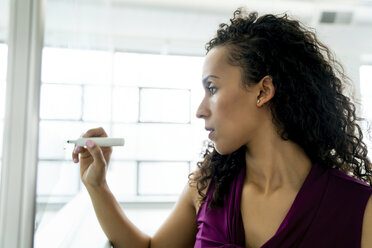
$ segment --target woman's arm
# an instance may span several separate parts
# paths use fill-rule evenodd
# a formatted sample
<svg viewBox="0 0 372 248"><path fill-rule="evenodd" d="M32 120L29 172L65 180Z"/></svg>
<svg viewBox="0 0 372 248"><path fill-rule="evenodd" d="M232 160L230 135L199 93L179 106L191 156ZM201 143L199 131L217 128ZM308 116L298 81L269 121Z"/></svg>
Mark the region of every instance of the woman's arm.
<svg viewBox="0 0 372 248"><path fill-rule="evenodd" d="M106 235L115 247L135 248L162 247L173 248L192 247L195 241L196 227L194 198L196 190L187 184L171 214L163 225L152 239L147 235L140 231L126 216L107 185L106 176L108 165L112 151L112 147L99 147L93 142L88 141L86 147L76 147L72 155L73 161L77 164L80 160L80 172L82 180L88 191L94 207L97 217L102 228ZM103 128L89 129L82 137L108 137Z"/></svg>
<svg viewBox="0 0 372 248"><path fill-rule="evenodd" d="M194 246L196 231L196 215L193 197L195 196L195 189L191 187L187 184L182 193L171 214L152 239L142 232L128 219L110 191L108 187L92 188L87 188L93 203L96 214L100 224L106 235L115 248L125 247L126 248L161 248L165 247L170 248L189 248Z"/></svg>
<svg viewBox="0 0 372 248"><path fill-rule="evenodd" d="M363 220L362 239L361 244L361 248L372 248L372 196L371 196L368 201L366 207Z"/></svg>
<svg viewBox="0 0 372 248"><path fill-rule="evenodd" d="M165 247L174 248L189 248L194 247L197 230L195 202L198 194L195 188L196 187L192 187L187 183L179 199L173 209L170 215L151 240L151 248L161 248Z"/></svg>
<svg viewBox="0 0 372 248"><path fill-rule="evenodd" d="M96 215L103 230L108 238L115 248L125 247L126 248L146 248L150 247L150 237L145 234L138 229L134 224L130 222L113 195L109 189L107 185L103 186L97 187L87 187L89 194L93 204Z"/></svg>

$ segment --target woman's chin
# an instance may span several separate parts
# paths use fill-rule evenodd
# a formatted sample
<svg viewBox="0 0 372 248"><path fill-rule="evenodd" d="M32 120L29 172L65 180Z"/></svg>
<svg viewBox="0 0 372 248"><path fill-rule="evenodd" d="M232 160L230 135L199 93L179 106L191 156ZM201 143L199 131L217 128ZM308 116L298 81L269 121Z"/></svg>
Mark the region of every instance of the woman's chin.
<svg viewBox="0 0 372 248"><path fill-rule="evenodd" d="M215 143L214 141L214 146L216 151L221 155L227 155L232 153L236 151L239 147L235 147L237 148L231 146L227 147L228 146L222 146L220 145L219 147L218 143Z"/></svg>

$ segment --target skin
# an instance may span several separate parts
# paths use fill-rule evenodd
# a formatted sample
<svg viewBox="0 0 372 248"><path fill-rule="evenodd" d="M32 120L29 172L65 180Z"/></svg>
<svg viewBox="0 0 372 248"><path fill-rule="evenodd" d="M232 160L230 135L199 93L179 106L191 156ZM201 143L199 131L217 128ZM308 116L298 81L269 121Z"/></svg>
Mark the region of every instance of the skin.
<svg viewBox="0 0 372 248"><path fill-rule="evenodd" d="M245 144L247 148L246 158L247 166L246 182L254 185L259 193L269 196L277 190L284 187L291 187L294 191L298 188L311 169L311 161L300 147L291 141L283 141L275 130L270 110L267 104L275 95L275 89L270 76L266 76L257 84L250 86L248 90L242 87L241 70L239 66L231 66L227 61L228 51L226 47L216 47L210 51L206 57L203 74L217 76L208 78L207 87L215 87L215 89L206 89L206 94L197 111L197 117L205 120L206 126L215 129L212 139L219 154L229 154Z"/></svg>
<svg viewBox="0 0 372 248"><path fill-rule="evenodd" d="M209 78L206 82L207 92L197 112L197 116L204 119L207 127L215 129L212 139L219 154L228 154L236 150L243 145L247 147L246 160L246 175L243 187L241 210L245 229L246 241L246 247L258 247L265 243L276 231L284 218L311 168L311 162L302 149L292 141L283 141L275 130L270 110L267 103L276 95L271 76L266 76L257 84L251 86L247 89L242 86L241 70L239 66L231 66L227 61L228 51L226 47L216 47L210 51L206 58L203 74Z"/></svg>
<svg viewBox="0 0 372 248"><path fill-rule="evenodd" d="M267 104L275 96L275 89L270 76L265 76L259 83L244 90L241 84L241 67L230 65L227 61L228 51L226 47L216 47L211 50L206 57L203 69L203 78L205 95L196 113L197 117L205 120L205 126L215 130L211 138L215 144L216 150L221 154L227 154L236 150L243 145L247 146L246 161L247 172L243 188L241 209L247 243L245 247L259 247L269 239L276 231L285 216L311 168L311 161L300 147L291 141L283 141L276 132L271 119L271 114ZM155 235L150 237L138 230L128 219L115 199L107 185L106 174L108 163L112 150L111 148L100 148L93 143L94 147L79 148L72 156L76 163L80 161L81 174L82 180L89 193L102 228L111 242L117 247L193 247L197 230L196 221L196 214L199 208L199 196L195 188L187 184L171 214ZM362 248L371 248L372 240L372 197L368 202L364 217L362 237ZM83 137L107 137L105 131L101 128L89 130Z"/></svg>

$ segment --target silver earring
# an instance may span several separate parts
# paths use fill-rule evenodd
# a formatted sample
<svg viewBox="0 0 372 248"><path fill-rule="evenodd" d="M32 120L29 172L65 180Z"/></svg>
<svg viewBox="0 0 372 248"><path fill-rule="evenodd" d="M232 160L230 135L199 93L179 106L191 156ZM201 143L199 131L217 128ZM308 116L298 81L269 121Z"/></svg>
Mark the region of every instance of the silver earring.
<svg viewBox="0 0 372 248"><path fill-rule="evenodd" d="M257 103L258 105L260 102L260 100L258 100Z"/></svg>

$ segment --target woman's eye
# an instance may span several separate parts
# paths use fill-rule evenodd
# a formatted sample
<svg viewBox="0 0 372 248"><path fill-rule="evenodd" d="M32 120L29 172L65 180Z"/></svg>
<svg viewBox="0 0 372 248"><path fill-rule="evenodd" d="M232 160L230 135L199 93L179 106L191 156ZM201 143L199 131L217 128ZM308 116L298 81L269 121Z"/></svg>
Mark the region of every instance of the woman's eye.
<svg viewBox="0 0 372 248"><path fill-rule="evenodd" d="M214 94L217 89L215 88L217 87L210 86L212 87L207 87L208 91L212 92L210 93L213 94Z"/></svg>

